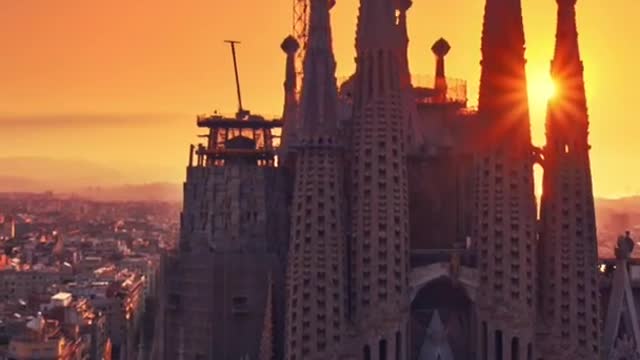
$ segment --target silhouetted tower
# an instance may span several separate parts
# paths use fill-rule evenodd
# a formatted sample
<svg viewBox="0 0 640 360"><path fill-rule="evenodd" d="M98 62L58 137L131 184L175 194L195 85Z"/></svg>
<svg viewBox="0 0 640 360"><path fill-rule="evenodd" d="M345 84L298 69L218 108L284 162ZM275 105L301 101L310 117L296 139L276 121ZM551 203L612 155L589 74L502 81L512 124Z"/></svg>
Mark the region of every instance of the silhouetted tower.
<svg viewBox="0 0 640 360"><path fill-rule="evenodd" d="M336 64L332 50L332 41L330 23L330 9L334 4L327 0L310 0L310 17L307 49L305 57L297 141L295 148L296 165L291 224L291 240L289 250L287 277L286 356L288 360L308 360L336 359L341 351L347 317L347 271L343 177L344 171L343 144L338 127L338 104L335 72Z"/></svg>
<svg viewBox="0 0 640 360"><path fill-rule="evenodd" d="M543 164L544 170L541 215L541 298L541 315L546 333L541 336L545 359L599 359L599 289L597 279L597 247L595 218L589 155L588 130L588 119L582 62L579 53L575 6L576 0L558 0L558 18L555 54L551 66L551 73L557 88L557 94L549 101L546 126L546 145L543 151Z"/></svg>
<svg viewBox="0 0 640 360"><path fill-rule="evenodd" d="M531 141L525 70L525 43L520 0L486 0L482 42L482 70L479 96L478 115L482 131L480 135L477 162L475 225L474 235L478 251L479 284L477 303L480 335L478 339L480 359L533 359L536 308L535 253L536 225L536 207L533 182L533 149Z"/></svg>
<svg viewBox="0 0 640 360"><path fill-rule="evenodd" d="M286 63L284 90L285 98L283 112L283 125L281 141L279 152L281 164L288 165L290 148L289 145L296 142L296 127L298 103L296 95L297 87L297 78L295 64L295 58L300 46L297 40L293 36L289 36L281 43L281 49L287 54Z"/></svg>
<svg viewBox="0 0 640 360"><path fill-rule="evenodd" d="M408 62L408 50L409 40L407 25L407 11L412 7L412 0L392 0L395 10L397 34L397 39L394 47L398 61L398 66L400 86L403 93L403 103L401 107L403 112L402 116L404 124L403 127L405 129L404 133L407 150L415 148L417 144L415 137L419 130L419 116L417 112L415 94Z"/></svg>
<svg viewBox="0 0 640 360"><path fill-rule="evenodd" d="M436 101L442 103L446 101L448 88L447 83L445 72L445 57L449 52L451 48L448 42L443 38L439 38L433 45L431 49L436 57L436 71L434 88L436 92Z"/></svg>
<svg viewBox="0 0 640 360"><path fill-rule="evenodd" d="M180 236L177 252L162 271L164 294L158 319L162 328L154 359L257 359L270 350L274 358L281 359L285 355L281 335L284 331L284 278L288 215L286 205L286 178L277 166L276 158L278 138L282 123L278 120L268 120L261 116L252 114L241 105L238 81L239 110L232 119L218 114L197 116L197 126L207 132L204 143L190 146L189 160L184 187L184 199L180 222Z"/></svg>
<svg viewBox="0 0 640 360"><path fill-rule="evenodd" d="M179 248L175 260L166 272L166 302L163 306L164 335L161 353L164 359L236 359L246 356L257 359L265 338L269 339L273 333L282 333L282 324L274 320L273 329L264 327L265 319L272 310L270 303L280 304L280 316L283 317L284 294L270 294L271 278L284 289L284 269L280 256L286 234L281 230L286 218L282 176L275 165L274 130L280 130L281 121L271 121L245 111L238 113L237 118L228 118L218 115L198 117L197 126L208 130L205 145L192 146L184 190L183 210L181 216ZM277 358L281 358L283 350L276 345Z"/></svg>
<svg viewBox="0 0 640 360"><path fill-rule="evenodd" d="M395 4L398 28L399 34L398 45L397 47L399 51L398 56L400 67L400 72L401 76L400 80L402 89L412 89L411 78L408 61L408 47L410 39L409 40L407 25L407 11L412 7L412 0L395 0Z"/></svg>
<svg viewBox="0 0 640 360"><path fill-rule="evenodd" d="M354 112L352 127L351 198L351 258L353 319L358 333L361 337L362 353L365 359L373 353L372 359L405 359L408 311L408 297L407 293L409 260L407 175L404 138L406 126L402 77L405 72L406 61L402 36L402 22L396 22L396 3L392 0L361 0L359 13L356 44L357 56L356 62Z"/></svg>

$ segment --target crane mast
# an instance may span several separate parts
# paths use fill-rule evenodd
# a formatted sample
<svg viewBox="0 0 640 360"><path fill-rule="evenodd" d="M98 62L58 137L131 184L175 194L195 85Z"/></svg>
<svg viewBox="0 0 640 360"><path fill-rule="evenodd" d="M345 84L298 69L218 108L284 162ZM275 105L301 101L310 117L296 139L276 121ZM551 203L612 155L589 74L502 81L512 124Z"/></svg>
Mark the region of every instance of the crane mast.
<svg viewBox="0 0 640 360"><path fill-rule="evenodd" d="M225 40L225 43L229 44L231 49L233 62L236 85L238 104L238 114L243 113L244 109L243 109L241 93L240 83L238 69L235 44L240 44L240 41L230 40Z"/></svg>

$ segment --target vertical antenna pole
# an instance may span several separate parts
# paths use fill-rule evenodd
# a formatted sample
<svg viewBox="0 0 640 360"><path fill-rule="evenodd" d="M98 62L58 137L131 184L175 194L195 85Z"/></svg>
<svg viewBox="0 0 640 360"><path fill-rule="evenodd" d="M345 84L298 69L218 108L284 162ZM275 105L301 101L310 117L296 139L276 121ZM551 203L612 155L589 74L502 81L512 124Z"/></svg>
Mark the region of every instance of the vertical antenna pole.
<svg viewBox="0 0 640 360"><path fill-rule="evenodd" d="M236 56L235 45L240 43L239 41L229 40L225 40L225 43L229 43L231 48L234 66L236 84L238 101L239 111L240 114L243 110L240 85L238 69Z"/></svg>

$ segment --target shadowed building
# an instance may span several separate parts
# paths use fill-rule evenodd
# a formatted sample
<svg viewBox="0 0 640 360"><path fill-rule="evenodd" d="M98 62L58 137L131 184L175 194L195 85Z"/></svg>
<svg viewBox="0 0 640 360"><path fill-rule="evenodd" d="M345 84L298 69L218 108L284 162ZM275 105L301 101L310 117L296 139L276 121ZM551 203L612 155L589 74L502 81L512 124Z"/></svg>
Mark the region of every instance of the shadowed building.
<svg viewBox="0 0 640 360"><path fill-rule="evenodd" d="M417 113L417 120L414 126L414 136L407 159L408 168L410 219L412 260L414 266L418 260L426 260L420 253L466 246L466 240L471 234L470 226L472 205L473 163L475 134L474 113L466 109L466 83L456 79L447 79L445 72L445 57L452 48L445 39L441 38L431 47L436 59L436 75L429 87L419 84L412 88L414 105Z"/></svg>
<svg viewBox="0 0 640 360"><path fill-rule="evenodd" d="M524 54L525 46L520 0L486 0L482 42L482 68L479 94L478 119L481 123L479 151L476 161L477 169L475 195L477 203L475 210L473 234L477 242L479 279L477 305L480 332L478 353L482 359L533 359L536 311L536 264L535 251L537 215L533 181L533 147L531 141Z"/></svg>
<svg viewBox="0 0 640 360"><path fill-rule="evenodd" d="M328 0L311 0L308 44L304 60L304 71L299 116L295 124L296 140L290 144L295 158L295 171L291 212L291 231L287 273L286 358L292 360L318 360L338 358L343 351L347 313L347 248L345 227L344 172L344 142L338 126L338 101L329 12L332 5Z"/></svg>
<svg viewBox="0 0 640 360"><path fill-rule="evenodd" d="M594 203L590 167L588 135L588 120L582 61L579 53L575 6L576 0L557 0L558 12L555 55L551 64L551 74L556 86L556 95L549 101L546 128L546 144L542 152L544 173L541 210L540 253L540 296L541 312L539 317L541 333L541 351L547 359L600 359L599 293L597 278L597 246Z"/></svg>
<svg viewBox="0 0 640 360"><path fill-rule="evenodd" d="M360 4L356 41L356 71L354 79L354 99L350 149L350 182L349 186L351 230L352 317L363 359L402 359L406 357L406 343L409 311L408 292L409 250L408 199L406 153L407 110L404 97L408 70L406 66L406 49L402 37L403 21L396 22L395 12L402 14L406 9L397 9L392 0L362 0Z"/></svg>
<svg viewBox="0 0 640 360"><path fill-rule="evenodd" d="M282 350L275 342L274 333L282 332L282 302L284 266L281 255L286 245L285 187L281 174L275 165L272 129L280 127L280 123L240 111L236 119L219 116L198 117L198 125L208 130L207 143L192 149L184 190L184 206L181 218L181 234L178 252L173 263L166 271L166 291L162 353L165 359L257 359L261 348L268 349L279 357ZM265 324L265 318L274 320Z"/></svg>

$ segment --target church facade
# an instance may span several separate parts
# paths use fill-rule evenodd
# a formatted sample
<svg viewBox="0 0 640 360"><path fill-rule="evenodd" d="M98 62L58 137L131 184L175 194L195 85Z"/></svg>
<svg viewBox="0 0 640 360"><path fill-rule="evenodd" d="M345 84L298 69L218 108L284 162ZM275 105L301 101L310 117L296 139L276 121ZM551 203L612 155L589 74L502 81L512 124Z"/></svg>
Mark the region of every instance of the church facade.
<svg viewBox="0 0 640 360"><path fill-rule="evenodd" d="M198 118L198 125L208 131L206 143L192 148L187 175L179 247L166 263L164 302L153 359L424 360L465 360L612 359L611 354L639 354L640 334L635 316L624 316L628 281L624 271L618 274L608 312L601 305L594 208L589 155L587 106L576 22L575 0L558 0L556 46L550 71L559 90L548 106L546 144L540 149L531 142L526 73L525 41L520 0L486 0L482 37L480 90L477 110L467 106L466 82L446 77L444 60L452 45L440 38L431 47L436 61L435 77L427 83L410 72L407 59L407 17L411 0L360 0L356 39L356 72L345 81L337 82L330 18L334 0L309 0L309 30L305 45L288 36L281 46L286 55L284 112L281 120L268 120L242 109L233 118L216 115ZM534 189L533 167L538 163L545 170L539 216ZM294 58L304 48L303 74L298 85Z"/></svg>

